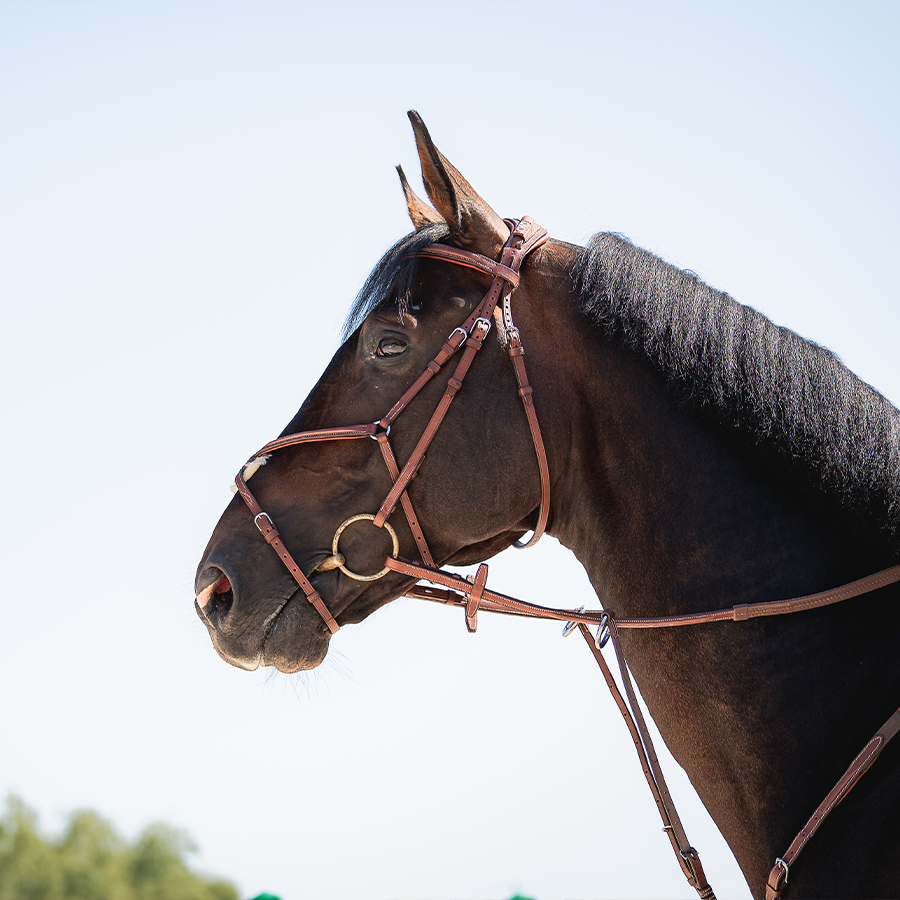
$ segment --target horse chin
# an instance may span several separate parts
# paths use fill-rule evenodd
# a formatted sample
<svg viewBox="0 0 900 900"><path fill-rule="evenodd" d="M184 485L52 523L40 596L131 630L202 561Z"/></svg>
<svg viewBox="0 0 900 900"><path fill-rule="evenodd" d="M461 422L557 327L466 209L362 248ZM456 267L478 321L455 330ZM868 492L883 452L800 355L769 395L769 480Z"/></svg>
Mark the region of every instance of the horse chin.
<svg viewBox="0 0 900 900"><path fill-rule="evenodd" d="M229 664L245 671L254 671L260 667L272 667L285 674L290 674L314 668L321 664L327 654L330 635L299 621L294 611L303 599L301 594L300 601L288 603L278 615L256 653L237 654L222 647L213 634L213 646L220 657Z"/></svg>
<svg viewBox="0 0 900 900"><path fill-rule="evenodd" d="M324 660L329 648L330 633L323 623L311 622L309 606L302 592L297 591L288 601L271 623L262 645L258 664L275 668L280 672L288 674L317 667Z"/></svg>
<svg viewBox="0 0 900 900"><path fill-rule="evenodd" d="M302 592L297 591L280 605L256 634L245 632L241 641L233 641L213 627L203 614L198 602L198 611L207 626L215 650L222 659L234 667L247 671L254 671L261 666L275 668L284 673L293 673L301 670L315 668L324 660L328 650L330 634L326 628L310 622L309 612Z"/></svg>

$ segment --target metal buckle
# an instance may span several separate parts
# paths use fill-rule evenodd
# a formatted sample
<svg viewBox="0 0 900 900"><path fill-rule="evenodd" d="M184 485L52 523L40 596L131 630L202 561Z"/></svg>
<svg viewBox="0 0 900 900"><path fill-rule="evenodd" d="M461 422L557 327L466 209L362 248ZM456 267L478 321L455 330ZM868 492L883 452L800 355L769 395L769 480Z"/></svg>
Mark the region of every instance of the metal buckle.
<svg viewBox="0 0 900 900"><path fill-rule="evenodd" d="M576 628L579 622L573 621L567 621L564 626L562 633L562 637L568 637ZM586 607L582 606L574 611L578 614L582 613Z"/></svg>
<svg viewBox="0 0 900 900"><path fill-rule="evenodd" d="M776 858L775 863L778 866L782 867L784 871L784 883L787 884L788 882L789 866L784 860L780 858Z"/></svg>
<svg viewBox="0 0 900 900"><path fill-rule="evenodd" d="M463 341L468 337L468 333L465 329L458 325L449 335L447 340L448 344L452 339L455 333L460 332L463 336Z"/></svg>
<svg viewBox="0 0 900 900"><path fill-rule="evenodd" d="M699 891L699 885L695 883L698 879L698 875L694 865L694 861L699 862L699 854L692 846L686 851L679 850L679 855L684 862L685 866L690 873L690 877L688 879L689 883Z"/></svg>
<svg viewBox="0 0 900 900"><path fill-rule="evenodd" d="M254 523L260 532L263 533L265 527L261 525L259 521L260 517L264 516L268 521L270 528L274 528L274 522L266 511L262 511L255 516L254 517Z"/></svg>
<svg viewBox="0 0 900 900"><path fill-rule="evenodd" d="M599 624L594 643L596 649L600 650L604 648L610 637L610 630L609 626L610 618L608 613L604 613Z"/></svg>
<svg viewBox="0 0 900 900"><path fill-rule="evenodd" d="M468 335L472 337L479 323L483 323L485 330L485 336L489 333L491 326L490 320L484 317L477 317L473 323L469 331Z"/></svg>

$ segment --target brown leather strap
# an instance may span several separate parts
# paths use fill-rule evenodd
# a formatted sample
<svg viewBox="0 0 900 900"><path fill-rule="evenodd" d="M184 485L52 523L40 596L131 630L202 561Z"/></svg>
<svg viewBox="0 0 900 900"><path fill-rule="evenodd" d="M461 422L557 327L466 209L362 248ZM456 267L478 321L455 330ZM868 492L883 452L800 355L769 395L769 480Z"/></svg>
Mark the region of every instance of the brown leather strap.
<svg viewBox="0 0 900 900"><path fill-rule="evenodd" d="M375 525L380 527L394 509L400 496L416 473L452 402L461 386L475 355L481 347L491 323L485 319L481 319L475 325L465 344L465 350L453 375L449 379L444 393L410 457L381 506L374 521Z"/></svg>
<svg viewBox="0 0 900 900"><path fill-rule="evenodd" d="M698 614L651 618L616 618L618 628L652 628L699 624L728 620L742 621L757 617L779 615L822 607L861 595L900 581L900 564L844 585L815 594L786 600L737 605L731 608Z"/></svg>
<svg viewBox="0 0 900 900"><path fill-rule="evenodd" d="M283 436L268 443L255 454L251 459L270 453L276 450L302 443L326 440L341 440L356 439L375 435L378 429L378 423L368 424L305 432Z"/></svg>
<svg viewBox="0 0 900 900"><path fill-rule="evenodd" d="M386 567L393 571L444 586L450 591L427 589L419 593L416 585L410 588L406 595L422 599L436 599L447 604L465 607L473 585L461 575L421 565L400 557L388 557L385 562ZM599 624L609 618L607 611L593 611L579 612L572 610L556 609L522 601L484 588L479 608L486 611L588 624Z"/></svg>
<svg viewBox="0 0 900 900"><path fill-rule="evenodd" d="M537 417L533 402L533 390L529 383L524 361L524 352L519 335L518 329L513 326L507 329L509 344L508 352L512 363L519 387L518 392L523 404L537 457L541 484L541 499L538 516L538 521L531 537L527 542L517 541L512 545L519 549L523 549L531 546L537 542L545 531L549 514L550 482L549 467Z"/></svg>
<svg viewBox="0 0 900 900"><path fill-rule="evenodd" d="M271 545L305 594L307 599L319 613L332 633L336 632L339 627L319 594L306 577L281 540L278 531L269 515L261 509L255 498L247 487L241 472L236 476L235 480L238 490L254 517L254 522L265 540Z"/></svg>
<svg viewBox="0 0 900 900"><path fill-rule="evenodd" d="M482 598L488 570L487 564L481 564L478 568L476 575L469 578L472 587L467 598L465 612L466 622L467 628L470 633L474 633L477 628L477 612Z"/></svg>
<svg viewBox="0 0 900 900"><path fill-rule="evenodd" d="M400 498L409 526L421 555L427 565L433 566L434 563L423 532L407 493L403 491ZM387 432L381 432L377 436L384 460L392 479L396 481L400 474L393 452L388 441Z"/></svg>
<svg viewBox="0 0 900 900"><path fill-rule="evenodd" d="M458 350L468 336L468 331L459 326L451 334L438 353L415 382L402 396L386 415L378 423L385 429L389 428L398 415L424 387L428 382Z"/></svg>
<svg viewBox="0 0 900 900"><path fill-rule="evenodd" d="M613 626L610 631L616 651L623 680L629 699L628 705L622 696L597 643L584 624L579 623L578 628L599 666L609 689L627 726L639 758L644 775L663 822L663 830L669 839L678 862L688 881L703 900L715 900L714 892L707 882L698 853L689 843L670 795L648 731L636 701L625 661L618 645L618 639Z"/></svg>
<svg viewBox="0 0 900 900"><path fill-rule="evenodd" d="M548 520L550 504L550 483L548 462L533 401L533 389L529 382L524 361L525 353L518 330L513 321L509 289L502 296L501 316L505 331L508 350L519 388L518 392L524 407L538 462L541 485L541 498L536 526L530 539L526 542L517 541L512 545L517 549L524 549L533 546L544 533ZM518 271L526 255L549 240L548 232L527 216L519 221L505 220L512 230L510 239L501 256L500 260Z"/></svg>
<svg viewBox="0 0 900 900"><path fill-rule="evenodd" d="M615 623L612 619L609 624L610 633L630 708L645 748L648 763L658 790L660 801L665 811L664 818L664 829L669 837L687 879L704 899L713 893L706 881L697 851L691 846L677 813L666 783L641 710L638 703L626 661L619 640Z"/></svg>
<svg viewBox="0 0 900 900"><path fill-rule="evenodd" d="M839 602L888 585L900 581L900 564L854 582L817 594L791 600L737 606L732 609L694 615L651 618L620 618L611 610L578 610L547 607L519 600L491 591L486 591L482 608L495 612L593 625L599 625L608 619L615 622L617 628L670 627L740 619L734 615L735 610L750 610L743 618L809 609ZM417 564L402 558L386 560L388 567L399 572L465 593L465 580L460 576ZM462 605L452 597L439 594L440 601L454 605ZM768 612L757 611L757 607L768 608ZM797 608L787 608L799 603Z"/></svg>
<svg viewBox="0 0 900 900"><path fill-rule="evenodd" d="M777 859L770 873L766 888L766 900L779 900L788 882L789 870L803 848L818 829L828 815L855 785L872 764L888 742L900 731L900 709L897 709L856 757L795 838L783 856Z"/></svg>
<svg viewBox="0 0 900 900"><path fill-rule="evenodd" d="M445 260L462 266L475 269L502 278L513 287L517 286L519 281L518 270L511 268L506 264L496 262L480 254L439 243L433 243L426 246L418 252L418 256Z"/></svg>

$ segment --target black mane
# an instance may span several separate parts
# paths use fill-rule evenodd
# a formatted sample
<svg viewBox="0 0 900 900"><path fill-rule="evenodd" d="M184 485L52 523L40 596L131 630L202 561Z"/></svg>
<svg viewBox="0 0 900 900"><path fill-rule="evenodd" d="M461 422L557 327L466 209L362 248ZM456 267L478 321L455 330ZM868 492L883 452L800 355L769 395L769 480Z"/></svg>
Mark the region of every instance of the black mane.
<svg viewBox="0 0 900 900"><path fill-rule="evenodd" d="M661 373L682 400L746 435L759 446L786 460L792 471L808 476L815 486L837 496L842 504L883 528L894 550L900 550L900 413L888 400L849 371L832 352L803 338L702 282L695 274L678 269L616 234L600 233L579 253L573 275L586 313L608 335L637 351Z"/></svg>
<svg viewBox="0 0 900 900"><path fill-rule="evenodd" d="M900 552L900 412L877 391L850 372L832 352L772 322L757 311L706 285L692 272L681 270L616 234L599 233L586 248L578 248L573 277L583 308L593 322L608 336L637 351L661 373L679 399L741 433L766 452L779 456L793 472L884 531L894 550ZM446 241L449 232L445 225L432 225L403 237L385 254L368 277L347 316L342 334L347 338L373 310L396 306L402 315L415 282L420 250L427 243Z"/></svg>

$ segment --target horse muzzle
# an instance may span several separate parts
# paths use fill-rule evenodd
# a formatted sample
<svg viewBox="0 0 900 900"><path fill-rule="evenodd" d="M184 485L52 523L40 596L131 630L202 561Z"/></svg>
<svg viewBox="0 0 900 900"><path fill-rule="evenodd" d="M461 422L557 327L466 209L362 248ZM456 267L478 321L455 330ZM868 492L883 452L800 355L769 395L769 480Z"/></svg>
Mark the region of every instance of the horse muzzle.
<svg viewBox="0 0 900 900"><path fill-rule="evenodd" d="M215 650L227 663L251 672L261 666L270 666L286 673L312 668L320 664L327 652L330 634L320 623L296 585L284 580L280 593L271 594L271 585L262 598L252 588L252 577L247 584L242 581L240 573L221 563L207 563L199 572L195 585L197 612L209 632Z"/></svg>

